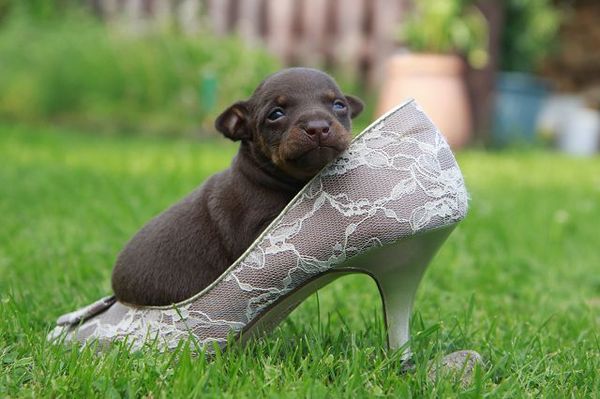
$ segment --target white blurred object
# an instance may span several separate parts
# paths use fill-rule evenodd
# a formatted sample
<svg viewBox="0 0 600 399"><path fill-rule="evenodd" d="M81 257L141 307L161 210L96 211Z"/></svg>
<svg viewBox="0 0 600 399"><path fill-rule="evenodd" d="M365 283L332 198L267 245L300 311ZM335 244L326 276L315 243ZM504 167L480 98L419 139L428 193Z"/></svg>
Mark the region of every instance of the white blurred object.
<svg viewBox="0 0 600 399"><path fill-rule="evenodd" d="M556 140L558 148L562 151L573 155L584 156L592 156L598 151L600 142L600 113L596 110L587 107L583 97L575 95L555 95L548 100L541 113L538 123L539 129L552 135Z"/></svg>
<svg viewBox="0 0 600 399"><path fill-rule="evenodd" d="M600 113L596 110L582 107L575 110L569 116L568 123L563 124L557 137L557 142L560 149L565 152L570 154L582 156L592 156L597 152L600 140Z"/></svg>
<svg viewBox="0 0 600 399"><path fill-rule="evenodd" d="M562 129L566 122L569 122L570 116L574 111L585 106L584 100L582 97L575 95L552 95L547 100L540 114L538 121L538 129L552 134L552 136L556 137Z"/></svg>

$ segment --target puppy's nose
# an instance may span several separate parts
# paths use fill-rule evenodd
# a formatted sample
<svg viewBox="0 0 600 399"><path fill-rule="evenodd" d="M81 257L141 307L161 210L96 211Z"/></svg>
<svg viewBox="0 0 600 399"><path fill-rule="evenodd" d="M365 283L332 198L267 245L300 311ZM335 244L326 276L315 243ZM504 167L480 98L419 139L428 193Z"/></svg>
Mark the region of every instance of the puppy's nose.
<svg viewBox="0 0 600 399"><path fill-rule="evenodd" d="M313 120L306 123L304 128L305 132L314 140L319 142L325 139L329 135L331 123L325 120Z"/></svg>

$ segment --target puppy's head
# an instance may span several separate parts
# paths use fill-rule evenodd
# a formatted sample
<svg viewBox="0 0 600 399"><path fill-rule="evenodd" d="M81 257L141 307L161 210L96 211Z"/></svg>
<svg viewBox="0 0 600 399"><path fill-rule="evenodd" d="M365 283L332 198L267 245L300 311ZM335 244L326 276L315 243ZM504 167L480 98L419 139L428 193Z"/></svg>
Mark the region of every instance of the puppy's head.
<svg viewBox="0 0 600 399"><path fill-rule="evenodd" d="M363 104L359 99L342 93L333 79L322 71L306 68L289 68L274 74L263 81L248 100L236 102L224 111L215 122L215 127L229 139L246 141L284 173L298 180L308 180L330 161L347 148L351 139L351 120L363 110Z"/></svg>

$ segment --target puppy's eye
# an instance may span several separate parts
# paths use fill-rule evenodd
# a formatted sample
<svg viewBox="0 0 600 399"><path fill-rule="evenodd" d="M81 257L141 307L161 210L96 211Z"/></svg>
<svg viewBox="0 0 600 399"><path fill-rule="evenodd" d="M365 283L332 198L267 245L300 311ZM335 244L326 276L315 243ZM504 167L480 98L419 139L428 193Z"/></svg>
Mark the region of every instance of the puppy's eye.
<svg viewBox="0 0 600 399"><path fill-rule="evenodd" d="M347 108L345 103L340 100L335 100L332 105L334 110L337 111L343 111Z"/></svg>
<svg viewBox="0 0 600 399"><path fill-rule="evenodd" d="M275 108L275 109L271 111L267 117L268 120L271 121L275 121L285 116L285 113L283 109L281 108Z"/></svg>

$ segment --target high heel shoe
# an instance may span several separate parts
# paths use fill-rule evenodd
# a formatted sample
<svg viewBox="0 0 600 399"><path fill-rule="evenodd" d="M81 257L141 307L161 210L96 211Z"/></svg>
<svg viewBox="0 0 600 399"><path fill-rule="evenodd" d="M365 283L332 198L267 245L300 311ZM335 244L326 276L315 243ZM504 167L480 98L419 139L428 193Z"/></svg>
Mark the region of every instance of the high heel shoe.
<svg viewBox="0 0 600 399"><path fill-rule="evenodd" d="M211 352L215 343L223 348L232 334L245 340L260 332L269 331L307 296L343 274L366 273L375 278L383 300L389 347L393 349L404 348L404 356L408 356L409 322L414 295L427 264L457 223L465 217L467 210L467 194L460 170L443 136L413 100L409 101L381 117L354 139L349 148L311 180L235 263L204 290L186 300L171 306L154 306L138 307L119 302L113 297L108 297L84 308L60 317L48 338L85 343L97 341L102 344L125 339L136 350L148 342L156 342L163 348L175 348L182 339L192 338L204 351Z"/></svg>

